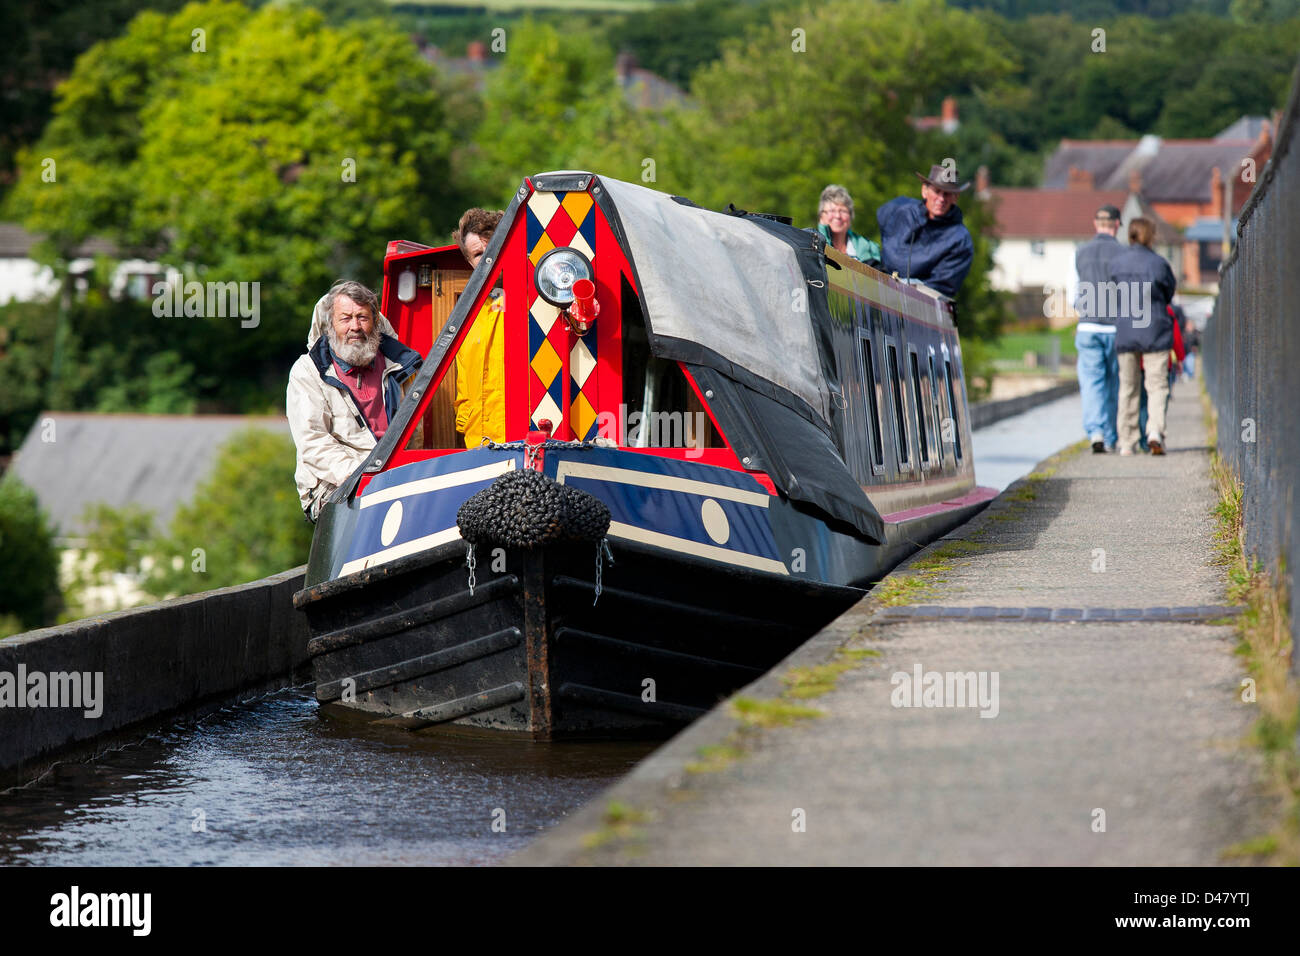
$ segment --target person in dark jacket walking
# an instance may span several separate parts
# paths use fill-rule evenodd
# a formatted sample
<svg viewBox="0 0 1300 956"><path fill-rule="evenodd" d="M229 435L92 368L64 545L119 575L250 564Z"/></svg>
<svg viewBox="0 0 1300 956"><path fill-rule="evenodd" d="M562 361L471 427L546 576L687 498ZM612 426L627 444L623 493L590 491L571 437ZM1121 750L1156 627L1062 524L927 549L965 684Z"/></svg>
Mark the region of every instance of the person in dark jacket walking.
<svg viewBox="0 0 1300 956"><path fill-rule="evenodd" d="M973 259L973 243L970 233L963 223L961 210L955 204L956 197L970 186L969 182L958 186L955 167L934 164L928 177L915 173L922 182L922 200L900 196L882 205L876 212L881 233L882 270L904 278L918 280L946 296L954 297L970 270Z"/></svg>
<svg viewBox="0 0 1300 956"><path fill-rule="evenodd" d="M1173 343L1172 318L1167 307L1176 289L1176 281L1169 263L1150 248L1155 235L1155 224L1146 218L1135 218L1128 226L1129 247L1111 260L1108 287L1098 296L1097 311L1104 309L1114 315L1120 376L1119 415L1118 429L1121 455L1132 455L1140 437L1139 422L1140 393L1144 377L1148 398L1147 441L1152 455L1164 455L1167 395L1169 390L1168 359Z"/></svg>
<svg viewBox="0 0 1300 956"><path fill-rule="evenodd" d="M1075 340L1083 417L1083 429L1090 439L1094 454L1114 450L1118 443L1117 418L1119 386L1119 369L1115 344L1114 316L1098 315L1097 293L1108 280L1110 262L1123 248L1115 237L1120 225L1120 211L1112 205L1105 205L1097 210L1094 219L1095 236L1076 251L1077 292L1073 305L1079 317Z"/></svg>

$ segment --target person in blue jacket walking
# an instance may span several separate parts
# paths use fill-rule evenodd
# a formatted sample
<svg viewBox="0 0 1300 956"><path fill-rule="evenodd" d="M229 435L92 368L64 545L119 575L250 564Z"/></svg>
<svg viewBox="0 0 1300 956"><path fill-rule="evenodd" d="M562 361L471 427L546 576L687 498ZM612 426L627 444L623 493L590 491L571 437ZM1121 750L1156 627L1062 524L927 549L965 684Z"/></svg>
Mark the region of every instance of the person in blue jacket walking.
<svg viewBox="0 0 1300 956"><path fill-rule="evenodd" d="M955 167L935 164L927 177L916 173L922 184L922 200L900 196L882 205L876 213L881 235L883 271L896 274L903 279L917 280L947 296L954 297L970 270L973 259L973 239L963 223L961 209L955 205L956 197L970 186L969 182L958 185Z"/></svg>

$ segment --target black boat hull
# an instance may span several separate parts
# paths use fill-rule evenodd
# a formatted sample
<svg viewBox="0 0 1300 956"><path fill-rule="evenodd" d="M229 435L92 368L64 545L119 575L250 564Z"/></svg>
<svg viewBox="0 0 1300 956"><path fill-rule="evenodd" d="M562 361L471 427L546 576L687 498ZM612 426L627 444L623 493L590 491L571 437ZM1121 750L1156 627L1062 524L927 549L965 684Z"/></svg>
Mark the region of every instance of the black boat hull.
<svg viewBox="0 0 1300 956"><path fill-rule="evenodd" d="M310 645L319 700L414 728L450 724L523 733L539 738L668 732L697 717L736 688L756 678L863 595L860 589L735 571L631 545L615 547L615 566L605 569L602 592L596 597L596 552L592 545L565 543L531 551L499 552L494 560L480 553L471 594L464 542L454 543L300 593L300 605L308 614L314 635Z"/></svg>

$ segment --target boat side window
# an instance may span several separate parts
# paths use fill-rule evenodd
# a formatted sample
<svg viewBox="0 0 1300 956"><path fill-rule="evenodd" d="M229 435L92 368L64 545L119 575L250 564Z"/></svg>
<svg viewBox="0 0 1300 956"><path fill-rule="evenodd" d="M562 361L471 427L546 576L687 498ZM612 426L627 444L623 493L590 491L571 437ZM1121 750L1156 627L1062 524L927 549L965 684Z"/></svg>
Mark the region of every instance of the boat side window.
<svg viewBox="0 0 1300 956"><path fill-rule="evenodd" d="M963 454L957 410L951 360L945 356L944 361L948 410L949 417L952 423L952 441L955 458L957 462L962 462Z"/></svg>
<svg viewBox="0 0 1300 956"><path fill-rule="evenodd" d="M709 415L677 362L651 355L640 303L631 286L624 276L622 293L623 311L623 391L626 420L620 423L628 447L693 448L720 448L725 446Z"/></svg>
<svg viewBox="0 0 1300 956"><path fill-rule="evenodd" d="M905 397L900 377L897 346L887 338L886 343L887 359L893 405L893 416L895 424L897 444L897 454L900 471L910 471L912 467L907 425L905 413Z"/></svg>
<svg viewBox="0 0 1300 956"><path fill-rule="evenodd" d="M884 463L881 430L881 422L877 392L878 379L874 354L874 344L869 334L863 333L859 339L862 351L863 385L868 415L868 440L871 472L878 474L884 471Z"/></svg>
<svg viewBox="0 0 1300 956"><path fill-rule="evenodd" d="M919 458L922 469L928 469L930 465L930 457L929 453L930 443L929 424L922 392L922 386L917 353L915 347L909 347L909 356L914 402L917 416L919 451Z"/></svg>
<svg viewBox="0 0 1300 956"><path fill-rule="evenodd" d="M942 413L935 364L935 357L932 349L927 356L929 374L928 381L931 401L933 445L935 449L935 456L941 468L943 464L943 441L944 419Z"/></svg>

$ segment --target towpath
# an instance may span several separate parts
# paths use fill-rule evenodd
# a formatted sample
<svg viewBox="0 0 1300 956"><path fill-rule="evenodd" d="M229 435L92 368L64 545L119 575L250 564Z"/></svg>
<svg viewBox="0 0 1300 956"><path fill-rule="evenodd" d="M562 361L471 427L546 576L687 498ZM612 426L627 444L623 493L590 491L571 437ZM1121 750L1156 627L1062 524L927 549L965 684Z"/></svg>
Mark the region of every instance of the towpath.
<svg viewBox="0 0 1300 956"><path fill-rule="evenodd" d="M1162 458L1064 453L1048 477L1016 483L981 515L898 570L878 591L732 700L685 730L571 819L512 859L516 864L1217 864L1228 846L1259 834L1263 824L1256 758L1242 745L1255 709L1242 701L1233 629L1212 606L1225 604L1223 572L1213 564L1215 499L1196 386L1179 386L1171 408L1169 454ZM1124 623L1043 619L1054 609L1138 610L1144 616ZM805 699L790 700L791 681L815 693L817 680L842 669L832 690ZM958 682L947 675L975 674L976 700L956 707ZM897 706L917 683L923 691L918 702L949 706ZM927 700L924 690L939 675L946 692ZM816 709L822 716L798 717L787 712L795 704ZM908 604L882 607L879 598L893 592Z"/></svg>

